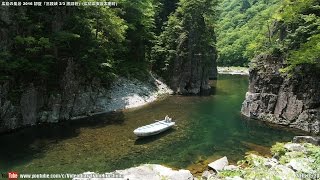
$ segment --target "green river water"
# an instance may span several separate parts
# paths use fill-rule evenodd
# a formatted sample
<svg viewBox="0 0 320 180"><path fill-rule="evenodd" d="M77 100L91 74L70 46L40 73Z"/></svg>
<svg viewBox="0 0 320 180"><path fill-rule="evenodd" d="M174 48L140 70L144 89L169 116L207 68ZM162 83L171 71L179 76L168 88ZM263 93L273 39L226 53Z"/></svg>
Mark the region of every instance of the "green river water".
<svg viewBox="0 0 320 180"><path fill-rule="evenodd" d="M102 172L108 172L146 163L154 163L166 165L175 168L187 168L195 173L205 167L206 163L226 155L232 164L243 158L246 152L255 151L268 156L268 148L277 141L290 141L295 134L286 130L274 127L272 128L257 121L244 119L240 114L241 105L248 87L248 77L237 75L220 75L217 83L217 87L213 95L204 97L180 96L172 96L139 108L92 117L88 119L34 127L23 129L11 134L0 135L0 171L16 171L20 173L79 173L87 171ZM163 118L167 114L176 121L177 126L171 130L159 135L143 139L137 139L132 131L137 127L154 122L155 119Z"/></svg>

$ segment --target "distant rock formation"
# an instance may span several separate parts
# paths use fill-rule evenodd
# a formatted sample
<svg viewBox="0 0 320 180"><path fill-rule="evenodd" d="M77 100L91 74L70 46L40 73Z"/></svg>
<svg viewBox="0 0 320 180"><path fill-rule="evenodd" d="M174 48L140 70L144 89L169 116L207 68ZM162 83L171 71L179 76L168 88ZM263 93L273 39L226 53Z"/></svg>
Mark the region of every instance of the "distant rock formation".
<svg viewBox="0 0 320 180"><path fill-rule="evenodd" d="M176 56L172 66L172 77L169 81L170 86L177 94L190 95L207 95L211 92L211 87L209 84L209 79L217 79L217 64L216 66L217 52L215 47L205 47L208 51L204 53L204 47L200 46L201 42L201 38L199 33L193 28L188 37L183 40L182 41L177 49L178 49L177 54L188 54L184 56Z"/></svg>
<svg viewBox="0 0 320 180"><path fill-rule="evenodd" d="M169 83L170 87L178 94L187 95L206 95L210 94L212 88L209 84L209 80L217 79L217 73L216 58L215 60L216 54L212 53L209 57L204 57L199 54L194 54L190 51L190 58L185 59L181 59L178 57L174 64L173 69L173 74L172 78ZM212 59L209 62L208 59Z"/></svg>
<svg viewBox="0 0 320 180"><path fill-rule="evenodd" d="M315 134L320 134L320 72L310 65L303 65L296 68L292 74L283 75L278 71L282 67L283 59L269 55L259 55L254 61L250 69L249 89L247 93L241 109L242 114L248 117L258 119L272 123L283 125L298 129Z"/></svg>
<svg viewBox="0 0 320 180"><path fill-rule="evenodd" d="M176 94L185 95L209 95L211 92L211 87L209 84L209 79L213 80L217 78L217 67L216 62L217 58L216 39L216 35L214 29L215 25L213 21L209 20L211 15L215 15L214 10L215 6L212 1L206 0L205 2L195 1L189 2L187 1L179 3L179 8L172 14L172 18L169 19L164 30L158 38L156 44L153 48L152 59L153 57L153 70L165 79L168 84Z"/></svg>

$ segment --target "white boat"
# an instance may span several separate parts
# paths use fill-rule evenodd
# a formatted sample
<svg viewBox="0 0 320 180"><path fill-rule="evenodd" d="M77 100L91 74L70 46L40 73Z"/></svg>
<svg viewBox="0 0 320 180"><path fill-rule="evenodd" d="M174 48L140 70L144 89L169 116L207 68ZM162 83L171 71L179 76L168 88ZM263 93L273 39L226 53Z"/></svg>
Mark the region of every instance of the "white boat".
<svg viewBox="0 0 320 180"><path fill-rule="evenodd" d="M139 137L144 137L153 135L158 134L169 129L176 124L175 123L175 122L170 121L173 120L167 116L165 116L167 117L163 120L158 121L154 123L140 127L136 129L133 131L135 135L137 135Z"/></svg>

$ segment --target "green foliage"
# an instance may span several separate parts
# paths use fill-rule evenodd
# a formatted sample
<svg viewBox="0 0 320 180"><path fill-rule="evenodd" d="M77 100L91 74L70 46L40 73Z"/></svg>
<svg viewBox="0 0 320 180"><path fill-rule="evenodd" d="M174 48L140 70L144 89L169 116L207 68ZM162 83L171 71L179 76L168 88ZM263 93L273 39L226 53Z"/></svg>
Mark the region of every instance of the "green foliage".
<svg viewBox="0 0 320 180"><path fill-rule="evenodd" d="M260 156L253 154L249 154L245 156L245 161L248 166L249 164L249 167L259 166L264 164L266 160L266 159Z"/></svg>
<svg viewBox="0 0 320 180"><path fill-rule="evenodd" d="M157 37L151 53L151 58L152 68L166 79L168 80L172 75L174 66L174 62L180 63L186 61L196 54L202 56L203 62L208 64L213 61L212 55L215 47L216 37L215 39L214 27L216 12L217 1L201 0L190 1L182 0L179 3L175 13L171 14L164 28L164 31ZM193 41L192 45L189 44Z"/></svg>
<svg viewBox="0 0 320 180"><path fill-rule="evenodd" d="M219 177L230 177L239 176L239 177L243 175L243 171L241 170L221 170L223 171L219 171Z"/></svg>
<svg viewBox="0 0 320 180"><path fill-rule="evenodd" d="M101 63L113 63L119 46L125 39L125 35L127 28L126 21L119 17L119 10L103 6L82 6L78 7L74 7L72 11L68 11L66 8L53 8L49 7L39 8L28 8L22 15L20 10L12 8L11 13L16 23L4 28L7 30L13 30L10 34L11 43L6 47L6 51L0 52L0 77L11 77L17 84L33 82L33 83L45 85L45 83L57 84L61 77L67 64L67 60L71 59L80 65L83 75L89 77L99 77L105 80L111 80L113 72L112 68L105 69L100 66Z"/></svg>
<svg viewBox="0 0 320 180"><path fill-rule="evenodd" d="M218 9L218 1L200 0L189 1L185 0L118 0L118 7L96 6L82 6L70 8L60 8L48 7L14 8L10 9L10 16L16 23L2 22L1 30L9 31L8 40L6 47L0 47L0 79L12 79L19 83L25 83L32 82L40 85L45 82L58 83L65 69L68 60L73 60L81 67L80 71L89 78L98 77L107 82L111 81L117 73L128 77L137 76L141 79L151 69L169 79L172 75L171 71L175 60L186 61L193 54L201 55L204 62L208 63L213 60L216 46L219 52L218 65L229 65L241 66L246 65L254 56L263 52L281 55L287 58L287 68L282 71L286 72L301 64L314 64L319 67L320 37L320 20L319 16L320 8L319 1L315 0L275 0L267 1L245 0L225 0L221 1ZM189 41L193 41L193 46L188 45ZM106 67L101 64L111 65Z"/></svg>
<svg viewBox="0 0 320 180"><path fill-rule="evenodd" d="M158 35L162 32L163 28L162 28L168 20L169 19L169 15L175 11L177 7L177 2L178 4L179 0L160 0L156 2L155 23L156 28L155 30L155 34Z"/></svg>
<svg viewBox="0 0 320 180"><path fill-rule="evenodd" d="M318 34L310 37L308 41L305 43L301 44L301 46L299 49L291 51L288 58L288 62L291 64L284 70L286 71L284 72L289 71L298 65L303 64L319 64L320 62L320 34Z"/></svg>
<svg viewBox="0 0 320 180"><path fill-rule="evenodd" d="M320 147L318 146L317 146L310 144L305 144L305 147L307 147L308 151L307 155L310 157L314 159L313 164L313 168L319 171L318 172L320 171L320 165L319 167L320 161Z"/></svg>
<svg viewBox="0 0 320 180"><path fill-rule="evenodd" d="M218 65L225 66L247 66L249 62L253 57L261 52L260 47L264 44L262 43L266 38L266 33L268 29L268 26L271 26L271 20L272 16L279 4L280 0L262 1L255 1L245 0L241 1L235 0L224 0L220 5L221 14L217 26L217 47L219 52Z"/></svg>
<svg viewBox="0 0 320 180"><path fill-rule="evenodd" d="M217 45L219 52L218 64L227 66L236 65L245 65L255 56L261 53L276 54L282 56L287 57L287 68L281 71L286 72L291 70L295 67L302 64L319 64L319 48L320 20L319 16L320 8L320 2L316 0L289 0L281 1L277 0L267 1L250 1L244 0L240 2L233 0L225 0L220 4L221 14L218 23L218 41Z"/></svg>
<svg viewBox="0 0 320 180"><path fill-rule="evenodd" d="M319 54L320 47L319 43L320 37L320 2L316 0L303 0L297 1L291 0L283 1L278 11L274 16L276 21L280 22L285 29L286 32L284 37L281 37L281 34L275 34L272 38L271 44L275 46L281 54L285 56L287 60L287 67L281 71L283 72L288 72L292 70L297 66L304 64L313 64L319 67L320 63L320 52ZM268 46L269 50L273 48L272 46Z"/></svg>
<svg viewBox="0 0 320 180"><path fill-rule="evenodd" d="M126 40L123 45L125 47L118 58L119 59L129 61L145 61L149 58L152 44L152 40L154 39L155 24L156 4L154 4L153 0L121 0L122 12L123 12L120 17L125 20L128 27L126 34Z"/></svg>
<svg viewBox="0 0 320 180"><path fill-rule="evenodd" d="M277 15L277 19L282 21L286 23L289 32L290 32L284 41L283 49L288 55L287 61L288 67L284 69L284 72L287 72L291 70L295 67L302 64L311 64L320 65L320 43L319 45L320 37L320 2L315 0L294 1L288 0L282 4L282 11Z"/></svg>
<svg viewBox="0 0 320 180"><path fill-rule="evenodd" d="M271 147L271 151L279 161L280 164L276 163L269 163L275 161L271 158L267 158L252 154L247 155L244 160L239 161L240 169L236 171L222 171L222 176L220 172L218 175L224 178L229 177L238 176L244 179L291 179L299 179L301 172L299 171L290 170L287 164L293 160L298 163L302 163L301 166L310 167L303 170L305 171L309 171L309 173L319 172L320 168L319 166L320 160L320 147L310 144L305 143L301 144L305 149L307 151L300 151L296 150L289 151L284 148L285 143L277 143Z"/></svg>
<svg viewBox="0 0 320 180"><path fill-rule="evenodd" d="M282 20L286 22L286 23L290 23L295 21L299 21L299 18L300 20L302 14L301 13L307 12L313 9L315 10L319 8L315 6L319 5L315 3L318 1L314 0L284 0L282 3L281 12L276 16L277 18L277 20Z"/></svg>
<svg viewBox="0 0 320 180"><path fill-rule="evenodd" d="M38 84L45 85L49 83L54 87L59 87L58 84L65 70L68 60L72 60L81 67L79 70L85 78L91 79L97 77L101 79L105 84L110 84L117 74L127 75L143 77L148 70L148 66L144 63L137 64L137 69L132 67L131 60L144 61L148 53L146 49L151 49L151 41L153 38L155 6L152 0L135 1L122 0L118 2L119 7L97 6L84 6L60 8L49 7L37 8L28 8L23 11L16 8L9 11L15 23L2 28L7 31L13 31L8 38L10 42L7 47L1 48L0 55L0 75L1 79L14 79L18 87L22 83L27 84L31 82Z"/></svg>
<svg viewBox="0 0 320 180"><path fill-rule="evenodd" d="M299 152L293 151L295 152L289 152L280 156L279 161L279 163L284 165L290 162L291 159L296 158L306 158L306 156L304 152Z"/></svg>
<svg viewBox="0 0 320 180"><path fill-rule="evenodd" d="M287 152L284 146L284 143L281 143L277 142L276 144L272 146L271 151L272 154L277 156L281 156L283 155Z"/></svg>
<svg viewBox="0 0 320 180"><path fill-rule="evenodd" d="M134 78L144 81L148 80L149 76L148 68L148 64L145 62L139 62L131 61L133 62L128 62L122 61L124 62L119 62L116 66L116 73L124 77L130 78Z"/></svg>

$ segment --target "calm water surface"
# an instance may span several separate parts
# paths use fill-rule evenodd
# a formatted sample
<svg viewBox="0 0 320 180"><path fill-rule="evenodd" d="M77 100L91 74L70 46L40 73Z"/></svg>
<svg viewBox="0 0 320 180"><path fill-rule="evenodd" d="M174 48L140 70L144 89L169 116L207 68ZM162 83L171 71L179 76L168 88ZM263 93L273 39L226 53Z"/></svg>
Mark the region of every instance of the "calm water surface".
<svg viewBox="0 0 320 180"><path fill-rule="evenodd" d="M187 168L193 170L200 164L205 165L208 159L214 159L226 155L232 163L242 159L247 151L257 151L262 154L268 154L267 149L277 141L290 141L295 134L276 128L271 128L259 122L243 119L239 113L248 85L247 76L229 75L220 75L214 95L206 97L191 97L173 96L137 109L122 111L74 122L67 122L58 124L46 125L24 129L14 133L0 136L0 170L5 171L17 171L21 173L78 173L87 171L106 172L126 168L144 163L155 163L162 164L176 168ZM176 121L177 127L160 135L144 139L137 139L132 132L135 128L152 122L165 116L167 114Z"/></svg>

